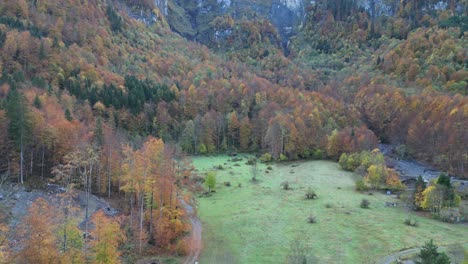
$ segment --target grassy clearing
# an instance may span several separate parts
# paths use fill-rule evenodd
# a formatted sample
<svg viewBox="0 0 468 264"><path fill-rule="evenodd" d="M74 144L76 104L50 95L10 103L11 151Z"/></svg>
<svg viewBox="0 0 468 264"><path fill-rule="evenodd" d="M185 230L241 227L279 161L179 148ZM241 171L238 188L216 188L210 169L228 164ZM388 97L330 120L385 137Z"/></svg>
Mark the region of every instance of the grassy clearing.
<svg viewBox="0 0 468 264"><path fill-rule="evenodd" d="M382 257L399 250L420 246L427 240L431 238L443 245L468 242L468 226L448 224L411 214L419 223L419 227L406 226L403 222L408 215L402 207L385 207L384 202L402 202L398 199L379 193L371 195L354 192L354 174L342 171L337 163L326 161L301 162L272 165L273 170L266 174L266 165L260 164L259 183L251 183L250 166L245 164L246 158L239 162L229 162L230 157L194 157L194 164L199 171L215 170L214 166L223 165L224 169L218 170L216 193L209 197L198 198L199 206L198 212L203 224L203 237L204 247L200 263L284 263L292 240L303 239L314 255L323 263L372 263ZM305 200L305 193L310 185L318 195L318 200ZM370 200L370 209L362 209L359 205L363 198ZM279 185L287 179L294 190L283 190ZM316 215L317 223L309 224L307 219L310 214ZM223 186L226 181L231 181L231 187ZM242 187L237 187L240 182Z"/></svg>

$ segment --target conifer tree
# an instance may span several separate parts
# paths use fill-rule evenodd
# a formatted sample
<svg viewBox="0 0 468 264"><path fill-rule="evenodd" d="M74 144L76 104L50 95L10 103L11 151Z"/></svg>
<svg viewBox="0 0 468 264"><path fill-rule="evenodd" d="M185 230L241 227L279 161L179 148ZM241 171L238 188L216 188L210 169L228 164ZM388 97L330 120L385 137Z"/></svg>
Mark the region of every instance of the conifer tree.
<svg viewBox="0 0 468 264"><path fill-rule="evenodd" d="M25 150L31 138L32 123L31 120L30 111L27 105L26 99L24 97L17 89L12 89L9 93L7 97L6 106L6 114L10 122L9 123L8 133L10 138L14 143L16 148L20 151L20 165L19 182L24 183L24 176Z"/></svg>

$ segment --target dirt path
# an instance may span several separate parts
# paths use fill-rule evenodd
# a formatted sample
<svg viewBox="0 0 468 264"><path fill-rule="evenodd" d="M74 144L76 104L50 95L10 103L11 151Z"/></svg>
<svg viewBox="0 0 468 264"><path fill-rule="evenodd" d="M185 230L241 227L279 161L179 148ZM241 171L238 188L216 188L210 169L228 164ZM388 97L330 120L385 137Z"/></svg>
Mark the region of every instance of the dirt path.
<svg viewBox="0 0 468 264"><path fill-rule="evenodd" d="M402 251L396 252L385 257L381 259L376 263L380 264L389 264L394 263L396 259L409 255L417 253L422 249L420 248L413 248L411 249L404 250Z"/></svg>
<svg viewBox="0 0 468 264"><path fill-rule="evenodd" d="M190 242L190 250L189 254L182 263L185 264L191 264L198 263L198 259L201 251L202 245L202 225L199 219L196 217L194 207L186 203L183 199L179 199L181 203L186 210L190 221L192 226L192 230Z"/></svg>
<svg viewBox="0 0 468 264"><path fill-rule="evenodd" d="M393 253L389 255L384 257L377 261L378 264L390 264L394 263L396 259L410 255L415 254L420 252L421 248L419 247L417 248L413 248ZM438 251L446 251L451 245L447 245L443 246L438 246ZM468 242L460 242L462 243L457 243L460 245L468 245Z"/></svg>

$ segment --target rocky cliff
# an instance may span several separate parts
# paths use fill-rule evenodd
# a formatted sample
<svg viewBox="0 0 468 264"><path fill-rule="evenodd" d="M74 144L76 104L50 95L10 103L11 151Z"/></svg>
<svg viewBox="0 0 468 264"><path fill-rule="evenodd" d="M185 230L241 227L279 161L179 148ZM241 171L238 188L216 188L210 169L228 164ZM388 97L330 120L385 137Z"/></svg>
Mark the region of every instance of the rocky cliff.
<svg viewBox="0 0 468 264"><path fill-rule="evenodd" d="M173 30L190 39L194 39L205 44L220 34L213 27L212 21L217 17L224 16L231 16L234 20L260 18L268 19L276 28L284 43L296 32L304 18L304 8L306 4L307 0L204 0L155 0L155 3L166 17L169 24Z"/></svg>

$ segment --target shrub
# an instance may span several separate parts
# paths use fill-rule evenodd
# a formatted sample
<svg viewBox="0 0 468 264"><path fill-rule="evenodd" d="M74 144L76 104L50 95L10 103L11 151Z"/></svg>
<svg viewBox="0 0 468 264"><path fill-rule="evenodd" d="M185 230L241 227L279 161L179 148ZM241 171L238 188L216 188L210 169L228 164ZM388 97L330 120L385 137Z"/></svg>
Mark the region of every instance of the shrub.
<svg viewBox="0 0 468 264"><path fill-rule="evenodd" d="M416 227L418 226L418 224L417 220L409 218L406 218L404 222L406 225Z"/></svg>
<svg viewBox="0 0 468 264"><path fill-rule="evenodd" d="M360 180L356 181L356 191L360 191L360 192L369 190L369 187L368 187L363 179L358 179Z"/></svg>
<svg viewBox="0 0 468 264"><path fill-rule="evenodd" d="M212 171L211 171L209 172L208 172L205 178L205 184L208 188L208 192L210 192L215 188L216 184L216 173Z"/></svg>
<svg viewBox="0 0 468 264"><path fill-rule="evenodd" d="M189 249L187 244L185 240L182 239L178 241L176 245L176 254L179 256L185 256L189 253Z"/></svg>
<svg viewBox="0 0 468 264"><path fill-rule="evenodd" d="M332 208L333 206L333 204L329 203L325 204L325 207L328 208Z"/></svg>
<svg viewBox="0 0 468 264"><path fill-rule="evenodd" d="M256 159L254 158L249 158L246 164L247 165L254 165L256 163Z"/></svg>
<svg viewBox="0 0 468 264"><path fill-rule="evenodd" d="M203 144L200 144L198 149L198 153L202 155L207 154L207 150L206 145L202 143Z"/></svg>
<svg viewBox="0 0 468 264"><path fill-rule="evenodd" d="M235 157L234 159L233 157L231 161L234 162L239 162L243 160L242 158Z"/></svg>
<svg viewBox="0 0 468 264"><path fill-rule="evenodd" d="M365 209L369 209L370 203L370 201L366 199L362 199L360 206L360 207Z"/></svg>
<svg viewBox="0 0 468 264"><path fill-rule="evenodd" d="M281 183L280 186L282 186L284 190L289 190L290 189L289 184L289 182L287 181L285 181Z"/></svg>
<svg viewBox="0 0 468 264"><path fill-rule="evenodd" d="M279 157L279 161L284 161L288 160L287 156L281 153Z"/></svg>
<svg viewBox="0 0 468 264"><path fill-rule="evenodd" d="M313 154L313 158L317 160L323 159L324 157L324 152L320 149L316 149Z"/></svg>
<svg viewBox="0 0 468 264"><path fill-rule="evenodd" d="M242 184L240 183L238 183L238 187L241 188L242 186Z"/></svg>
<svg viewBox="0 0 468 264"><path fill-rule="evenodd" d="M260 161L263 163L271 162L272 161L272 157L271 154L267 153L263 154L260 158Z"/></svg>
<svg viewBox="0 0 468 264"><path fill-rule="evenodd" d="M308 189L305 195L307 199L314 199L318 197L314 190L313 191L311 187L308 187Z"/></svg>
<svg viewBox="0 0 468 264"><path fill-rule="evenodd" d="M273 169L270 165L269 167L268 165L267 170L273 170Z"/></svg>
<svg viewBox="0 0 468 264"><path fill-rule="evenodd" d="M220 164L220 165L214 167L219 170L224 170L224 169L223 165Z"/></svg>
<svg viewBox="0 0 468 264"><path fill-rule="evenodd" d="M307 220L309 221L307 222L312 224L317 222L316 219L317 218L313 215L310 215Z"/></svg>
<svg viewBox="0 0 468 264"><path fill-rule="evenodd" d="M224 184L226 187L230 187L231 185L232 184L228 181L226 182L224 182Z"/></svg>

